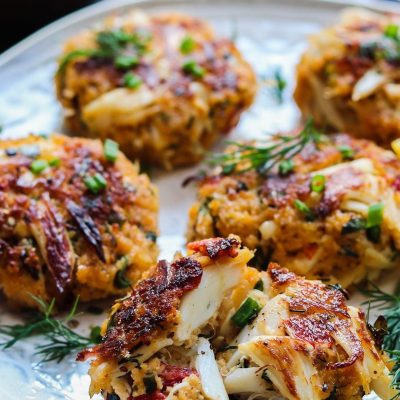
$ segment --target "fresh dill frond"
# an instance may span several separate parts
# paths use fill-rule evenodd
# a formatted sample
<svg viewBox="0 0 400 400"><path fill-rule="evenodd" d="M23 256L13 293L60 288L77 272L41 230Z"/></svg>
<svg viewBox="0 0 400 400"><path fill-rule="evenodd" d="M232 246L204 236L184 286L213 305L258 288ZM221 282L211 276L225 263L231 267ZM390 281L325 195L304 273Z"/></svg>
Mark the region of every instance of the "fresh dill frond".
<svg viewBox="0 0 400 400"><path fill-rule="evenodd" d="M220 166L222 169L222 174L239 173L243 173L251 170L255 170L259 173L263 175L267 174L271 169L282 164L292 160L295 156L301 152L308 143L319 143L321 139L321 133L315 129L312 119L308 119L303 128L298 134L290 136L284 135L279 135L264 144L261 143L252 145L235 142L227 142L235 147L234 151L223 153L218 153L211 156L209 163L214 166Z"/></svg>
<svg viewBox="0 0 400 400"><path fill-rule="evenodd" d="M374 308L381 311L383 315L378 318L374 325L370 328L373 334L377 331L386 331L383 337L383 350L388 353L393 363L393 367L391 372L392 378L392 388L399 392L399 393L390 400L396 400L400 399L400 294L392 294L382 291L376 284L370 283L370 289L360 289L361 292L369 298L364 304L368 304L370 309ZM386 321L383 325L382 320Z"/></svg>
<svg viewBox="0 0 400 400"><path fill-rule="evenodd" d="M37 296L31 295L32 298L37 302L40 307L40 311L36 312L33 318L22 325L4 325L0 326L0 334L9 337L10 339L0 344L5 349L10 348L18 342L29 337L41 335L45 339L44 343L38 346L35 354L39 355L42 363L52 361L60 362L71 353L75 353L93 344L99 343L100 338L99 331L99 327L93 327L89 337L85 337L71 330L67 325L76 315L79 297L75 301L66 318L59 320L52 317L52 313L54 309L55 301L54 299L48 304Z"/></svg>

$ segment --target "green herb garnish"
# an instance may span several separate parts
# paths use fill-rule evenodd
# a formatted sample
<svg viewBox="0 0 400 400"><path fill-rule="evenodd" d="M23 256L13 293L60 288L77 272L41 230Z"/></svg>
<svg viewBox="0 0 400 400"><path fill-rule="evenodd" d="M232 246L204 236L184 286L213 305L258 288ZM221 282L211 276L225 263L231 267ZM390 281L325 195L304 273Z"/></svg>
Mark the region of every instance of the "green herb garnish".
<svg viewBox="0 0 400 400"><path fill-rule="evenodd" d="M260 174L265 175L273 168L282 162L291 160L304 149L305 146L310 143L319 143L321 139L321 133L314 128L312 120L309 119L302 130L297 135L289 136L280 135L275 137L275 140L264 145L260 144L252 145L235 142L229 142L237 148L233 151L228 153L218 153L213 155L209 161L210 165L217 165L221 167L224 174L237 173L243 173L251 170L255 170Z"/></svg>
<svg viewBox="0 0 400 400"><path fill-rule="evenodd" d="M146 51L148 42L151 37L146 37L137 33L130 33L120 29L121 30L109 31L102 31L97 33L96 40L97 48L91 49L76 49L67 54L61 59L59 64L58 73L63 72L68 64L75 59L82 57L107 59L112 60L117 68L128 69L136 66L139 62L138 56L142 55ZM134 51L134 55L130 54Z"/></svg>
<svg viewBox="0 0 400 400"><path fill-rule="evenodd" d="M143 382L145 389L147 395L150 395L154 393L157 389L157 383L154 374L146 374L143 378Z"/></svg>
<svg viewBox="0 0 400 400"><path fill-rule="evenodd" d="M114 282L114 286L120 289L124 289L130 287L132 282L126 277L126 271L128 266L130 265L128 257L124 256L120 259L121 266L115 275Z"/></svg>
<svg viewBox="0 0 400 400"><path fill-rule="evenodd" d="M0 326L0 334L11 338L5 342L0 343L4 350L11 347L21 340L25 339L32 336L40 335L44 337L45 343L38 346L35 354L41 356L41 362L46 362L53 361L60 362L68 355L82 350L90 345L99 343L100 338L99 334L99 328L93 327L90 337L84 337L71 330L67 325L76 314L79 298L76 299L69 313L65 319L59 320L52 317L55 302L54 298L49 305L37 296L30 295L40 307L40 312L35 311L31 320L22 325L4 325Z"/></svg>
<svg viewBox="0 0 400 400"><path fill-rule="evenodd" d="M83 179L86 186L92 193L97 194L102 190L106 188L107 184L106 180L101 174L97 173L93 176L85 176Z"/></svg>
<svg viewBox="0 0 400 400"><path fill-rule="evenodd" d="M366 225L366 223L365 219L361 218L352 218L344 225L343 226L341 232L342 235L352 233L365 229Z"/></svg>
<svg viewBox="0 0 400 400"><path fill-rule="evenodd" d="M126 56L123 55L116 57L114 63L117 68L122 69L129 69L137 65L138 65L139 61L137 57L135 56Z"/></svg>
<svg viewBox="0 0 400 400"><path fill-rule="evenodd" d="M382 203L378 203L371 205L368 209L368 213L366 227L369 228L371 227L380 225L383 221L383 211L384 207Z"/></svg>
<svg viewBox="0 0 400 400"><path fill-rule="evenodd" d="M297 210L305 216L307 221L313 221L315 218L315 216L313 212L305 203L298 199L297 198L294 202L294 204Z"/></svg>
<svg viewBox="0 0 400 400"><path fill-rule="evenodd" d="M182 66L183 71L186 73L190 74L196 78L201 78L205 75L205 71L196 61L192 60L187 60Z"/></svg>
<svg viewBox="0 0 400 400"><path fill-rule="evenodd" d="M278 166L279 174L283 176L285 176L291 173L294 169L294 163L292 159L288 159L290 160L284 160L280 162Z"/></svg>
<svg viewBox="0 0 400 400"><path fill-rule="evenodd" d="M182 54L186 54L186 55L190 53L194 50L195 46L195 42L192 37L188 36L185 36L180 45L180 50Z"/></svg>
<svg viewBox="0 0 400 400"><path fill-rule="evenodd" d="M234 322L238 327L242 328L253 320L258 314L262 307L258 302L250 297L248 297L242 304L236 312L231 318L232 322Z"/></svg>
<svg viewBox="0 0 400 400"><path fill-rule="evenodd" d="M55 158L49 161L49 166L53 167L57 167L61 165L61 160L59 158Z"/></svg>
<svg viewBox="0 0 400 400"><path fill-rule="evenodd" d="M323 192L325 188L326 179L324 175L315 175L312 177L311 184L311 190L318 193Z"/></svg>
<svg viewBox="0 0 400 400"><path fill-rule="evenodd" d="M110 139L106 139L104 143L104 155L107 161L114 162L115 162L118 156L119 147L118 143Z"/></svg>
<svg viewBox="0 0 400 400"><path fill-rule="evenodd" d="M137 75L131 72L129 72L125 74L123 78L123 82L124 86L131 89L135 89L141 86L142 82L141 78Z"/></svg>
<svg viewBox="0 0 400 400"><path fill-rule="evenodd" d="M342 145L337 147L338 150L341 154L343 159L348 160L353 158L354 156L354 150L349 146L346 145Z"/></svg>
<svg viewBox="0 0 400 400"><path fill-rule="evenodd" d="M366 290L360 287L360 291L370 299L362 304L367 304L370 308L374 308L382 311L383 316L379 317L374 326L368 325L378 347L381 341L383 350L389 354L394 364L392 371L391 370L392 380L391 387L400 392L400 294L392 294L382 291L377 285L370 283L371 289ZM400 399L400 393L399 393L390 400L395 400ZM383 318L387 323L382 323Z"/></svg>
<svg viewBox="0 0 400 400"><path fill-rule="evenodd" d="M398 40L399 38L399 26L394 24L388 24L390 25L386 26L384 33L385 36L391 39Z"/></svg>
<svg viewBox="0 0 400 400"><path fill-rule="evenodd" d="M277 68L274 72L274 82L275 80L274 91L275 95L279 103L283 103L283 95L284 91L287 86L287 82L283 77L282 72L280 68Z"/></svg>
<svg viewBox="0 0 400 400"><path fill-rule="evenodd" d="M30 168L33 173L37 175L44 171L45 169L49 167L49 163L45 160L41 159L38 159L31 162Z"/></svg>
<svg viewBox="0 0 400 400"><path fill-rule="evenodd" d="M255 286L254 285L254 289L261 291L265 290L264 289L264 284L262 279L259 279Z"/></svg>

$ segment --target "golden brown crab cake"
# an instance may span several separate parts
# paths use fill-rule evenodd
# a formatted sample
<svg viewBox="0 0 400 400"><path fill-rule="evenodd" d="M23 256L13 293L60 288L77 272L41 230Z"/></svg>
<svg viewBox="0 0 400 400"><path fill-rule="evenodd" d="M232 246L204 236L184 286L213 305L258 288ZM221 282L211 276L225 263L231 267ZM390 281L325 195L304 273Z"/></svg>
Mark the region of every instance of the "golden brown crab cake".
<svg viewBox="0 0 400 400"><path fill-rule="evenodd" d="M59 135L53 135L46 138L32 136L19 140L5 140L0 143L0 287L11 304L22 306L37 306L30 293L48 302L55 297L60 308L74 296L80 296L81 300L86 301L125 293L130 284L138 280L144 272L155 262L158 252L156 243L158 202L157 190L150 182L147 176L139 173L138 166L129 162L112 141L104 145L98 140L71 138Z"/></svg>
<svg viewBox="0 0 400 400"><path fill-rule="evenodd" d="M383 15L360 9L349 9L344 12L338 24L327 28L310 38L309 46L303 55L297 69L297 86L295 92L295 99L304 116L312 116L320 126L331 126L335 131L347 132L355 136L371 139L380 144L389 145L392 140L400 136L400 21L399 15Z"/></svg>
<svg viewBox="0 0 400 400"><path fill-rule="evenodd" d="M151 16L136 10L124 17L110 17L101 27L77 35L66 43L63 55L60 59L56 82L58 97L65 109L67 125L76 133L104 139L111 138L119 143L128 157L138 158L147 163L168 168L193 164L200 160L221 134L227 133L237 124L240 114L252 103L256 89L256 80L253 70L230 40L216 37L208 24L195 18L181 14L163 14Z"/></svg>
<svg viewBox="0 0 400 400"><path fill-rule="evenodd" d="M286 398L292 400L327 399L334 394L338 400L358 399L374 390L385 400L396 394L391 388L385 355L376 345L360 310L346 305L345 292L336 286L327 286L318 281L308 281L274 264L270 265L267 272L260 272L246 265L253 253L242 247L236 237L214 238L188 244L188 256L178 254L173 262L160 261L147 277L136 284L128 295L114 304L108 320L104 322L102 343L79 354L78 361L92 359L89 373L91 378L90 395L101 392L106 400L184 400L228 400L230 395L245 399L258 397L267 398Z"/></svg>
<svg viewBox="0 0 400 400"><path fill-rule="evenodd" d="M198 186L197 200L189 211L188 241L231 233L240 236L245 246L257 250L254 264L261 268L265 267L270 260L283 264L290 270L307 277L327 280L333 283L340 282L345 288L366 278L375 280L382 271L399 265L400 231L400 162L392 151L385 150L366 140L354 139L344 134L322 136L317 141L309 141L299 154L275 168L262 172L263 165L244 172L246 158L252 150L244 147L238 149L244 160L233 168L228 168L238 155L236 147L227 148L225 164L206 177L201 177ZM302 131L287 143L280 136L272 140L272 144L280 143L279 148L288 148L297 142L297 150ZM257 144L250 159L257 161L264 148L270 146L270 142Z"/></svg>

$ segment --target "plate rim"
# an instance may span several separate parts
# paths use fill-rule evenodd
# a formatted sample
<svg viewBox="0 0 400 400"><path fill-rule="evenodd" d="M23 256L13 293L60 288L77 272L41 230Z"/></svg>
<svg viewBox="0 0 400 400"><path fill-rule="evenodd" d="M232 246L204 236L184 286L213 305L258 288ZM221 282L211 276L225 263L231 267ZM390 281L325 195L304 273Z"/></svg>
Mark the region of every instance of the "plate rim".
<svg viewBox="0 0 400 400"><path fill-rule="evenodd" d="M104 0L99 2L86 6L62 17L46 25L15 44L0 54L0 68L11 62L25 51L52 35L57 33L65 29L72 24L81 22L86 19L98 16L107 13L120 10L126 7L133 6L142 6L148 8L155 6L167 6L182 3L186 3L187 0ZM387 0L279 0L298 6L319 3L323 6L339 7L348 6L350 7L355 6L382 12L400 12L399 6ZM273 3L277 0L249 0L255 3ZM207 5L212 0L191 0L197 3ZM241 0L218 0L219 3L230 3L234 1L240 2Z"/></svg>

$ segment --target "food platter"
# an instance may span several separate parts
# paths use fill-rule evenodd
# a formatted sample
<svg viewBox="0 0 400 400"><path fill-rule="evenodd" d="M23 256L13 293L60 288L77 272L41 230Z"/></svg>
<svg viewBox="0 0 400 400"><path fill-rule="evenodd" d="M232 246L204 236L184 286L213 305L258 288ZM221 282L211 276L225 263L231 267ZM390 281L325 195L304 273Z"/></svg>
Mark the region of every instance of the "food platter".
<svg viewBox="0 0 400 400"><path fill-rule="evenodd" d="M55 98L53 82L53 76L56 69L56 58L66 37L83 28L97 23L110 13L123 14L132 7L140 7L150 12L167 11L181 11L203 18L211 23L219 34L234 38L237 45L256 70L258 76L267 79L275 69L280 68L288 86L283 95L283 101L279 102L267 86L262 86L255 104L243 117L230 138L261 138L275 131L292 129L298 123L300 115L292 99L294 68L306 44L307 36L334 21L343 8L352 5L361 5L381 10L394 11L399 9L395 4L382 2L308 1L304 0L262 1L158 1L119 1L109 0L84 9L52 24L33 35L0 56L0 124L2 128L2 138L17 137L30 133L68 132L62 122L62 111ZM86 365L77 363L71 358L59 364L38 364L34 351L40 340L35 338L0 352L0 393L4 399L88 399L89 378ZM182 180L198 171L200 166L169 172L150 170L150 175L160 191L159 244L161 251L160 258L170 259L177 249L183 248L188 210L195 197L194 187L181 187ZM100 325L105 315L85 315L79 318L78 331L87 332L89 325ZM379 282L384 289L392 290L399 274L394 271L385 275ZM1 305L0 324L19 321L18 316L12 315ZM351 302L358 305L363 301L362 296L354 292ZM109 303L105 302L104 309L108 308Z"/></svg>

